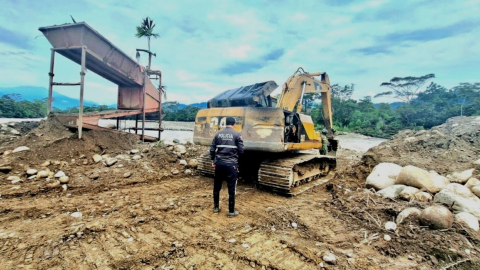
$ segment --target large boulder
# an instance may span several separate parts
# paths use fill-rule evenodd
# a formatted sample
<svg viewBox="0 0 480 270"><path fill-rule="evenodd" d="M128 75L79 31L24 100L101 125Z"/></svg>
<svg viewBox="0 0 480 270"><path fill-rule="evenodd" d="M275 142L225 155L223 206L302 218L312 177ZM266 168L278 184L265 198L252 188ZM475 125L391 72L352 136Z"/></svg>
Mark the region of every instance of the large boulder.
<svg viewBox="0 0 480 270"><path fill-rule="evenodd" d="M402 169L402 167L396 164L392 163L381 163L375 166L373 170L367 178L366 181L366 188L373 188L376 190L381 190L395 184L396 179L398 175Z"/></svg>
<svg viewBox="0 0 480 270"><path fill-rule="evenodd" d="M473 186L471 190L473 193L474 194L478 197L480 197L480 186Z"/></svg>
<svg viewBox="0 0 480 270"><path fill-rule="evenodd" d="M455 222L465 225L471 229L475 231L479 231L479 222L477 218L471 214L470 213L462 212L455 215Z"/></svg>
<svg viewBox="0 0 480 270"><path fill-rule="evenodd" d="M480 220L480 199L476 196L466 187L457 183L453 183L448 185L438 193L434 196L434 201L448 206L456 213L461 212L465 212L470 213Z"/></svg>
<svg viewBox="0 0 480 270"><path fill-rule="evenodd" d="M398 196L403 190L406 186L404 185L393 185L379 191L375 194L378 194L385 198L396 199Z"/></svg>
<svg viewBox="0 0 480 270"><path fill-rule="evenodd" d="M448 175L447 176L448 180L453 183L459 183L463 184L467 182L473 175L474 168L460 172L454 172Z"/></svg>
<svg viewBox="0 0 480 270"><path fill-rule="evenodd" d="M178 144L174 146L174 151L180 154L185 154L186 152L186 147L183 145Z"/></svg>
<svg viewBox="0 0 480 270"><path fill-rule="evenodd" d="M418 188L407 186L399 193L398 197L405 200L409 201L414 198L414 195L420 191Z"/></svg>
<svg viewBox="0 0 480 270"><path fill-rule="evenodd" d="M425 226L429 226L432 229L448 229L453 225L454 217L451 211L444 206L434 205L436 206L431 206L423 210L419 217L420 223Z"/></svg>
<svg viewBox="0 0 480 270"><path fill-rule="evenodd" d="M473 163L474 168L477 168L475 169L480 170L480 159L479 159L474 162Z"/></svg>
<svg viewBox="0 0 480 270"><path fill-rule="evenodd" d="M433 171L429 171L431 179L435 187L439 190L443 189L443 188L449 184L450 184L450 181L444 176L438 174L437 172Z"/></svg>
<svg viewBox="0 0 480 270"><path fill-rule="evenodd" d="M426 192L419 192L415 194L414 195L414 200L422 202L428 202L432 201L433 198L432 195Z"/></svg>
<svg viewBox="0 0 480 270"><path fill-rule="evenodd" d="M435 184L434 179L427 171L414 166L408 165L402 169L396 180L396 184L401 184L415 187L420 189L424 189L431 193L436 193L441 190L441 187Z"/></svg>
<svg viewBox="0 0 480 270"><path fill-rule="evenodd" d="M422 211L421 210L414 207L410 207L403 210L403 211L399 213L396 219L396 224L399 225L403 223L410 222L418 224L418 219Z"/></svg>

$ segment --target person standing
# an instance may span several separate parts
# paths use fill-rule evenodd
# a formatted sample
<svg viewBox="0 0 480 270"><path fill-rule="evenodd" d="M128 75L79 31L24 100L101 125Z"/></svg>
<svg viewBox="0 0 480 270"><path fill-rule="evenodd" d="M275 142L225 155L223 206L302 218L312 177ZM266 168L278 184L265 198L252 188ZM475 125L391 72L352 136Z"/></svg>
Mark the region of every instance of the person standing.
<svg viewBox="0 0 480 270"><path fill-rule="evenodd" d="M326 155L328 152L328 145L327 130L325 129L323 129L321 133L322 146L320 150L320 154L322 155Z"/></svg>
<svg viewBox="0 0 480 270"><path fill-rule="evenodd" d="M214 204L213 212L218 213L220 209L219 206L219 199L223 181L227 181L229 198L229 210L228 217L235 217L240 213L235 210L235 201L238 167L238 156L243 153L244 149L243 141L241 135L233 127L235 124L235 118L231 117L226 117L226 127L215 135L210 148L210 155L212 162L212 166L215 170L213 194Z"/></svg>

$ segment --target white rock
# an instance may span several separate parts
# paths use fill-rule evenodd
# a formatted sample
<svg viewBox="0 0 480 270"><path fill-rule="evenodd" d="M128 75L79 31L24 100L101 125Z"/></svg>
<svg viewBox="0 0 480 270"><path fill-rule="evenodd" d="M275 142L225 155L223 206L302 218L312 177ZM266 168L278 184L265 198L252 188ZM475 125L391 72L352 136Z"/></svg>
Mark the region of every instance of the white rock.
<svg viewBox="0 0 480 270"><path fill-rule="evenodd" d="M29 169L26 171L27 175L36 175L38 171L35 169Z"/></svg>
<svg viewBox="0 0 480 270"><path fill-rule="evenodd" d="M15 129L11 129L10 132L11 134L16 135L20 135L20 132Z"/></svg>
<svg viewBox="0 0 480 270"><path fill-rule="evenodd" d="M391 236L387 234L384 235L384 240L387 241L391 241Z"/></svg>
<svg viewBox="0 0 480 270"><path fill-rule="evenodd" d="M461 212L455 215L455 222L465 225L471 229L475 231L479 231L479 222L477 218L471 214L469 213L463 212Z"/></svg>
<svg viewBox="0 0 480 270"><path fill-rule="evenodd" d="M132 172L125 172L123 176L125 178L129 178L132 174Z"/></svg>
<svg viewBox="0 0 480 270"><path fill-rule="evenodd" d="M68 184L69 181L69 177L65 175L64 175L60 177L59 178L59 182L62 184Z"/></svg>
<svg viewBox="0 0 480 270"><path fill-rule="evenodd" d="M443 206L438 205L434 205L426 208L422 212L419 218L420 223L423 225L428 226L432 229L447 229L451 227L454 221L454 217L450 210Z"/></svg>
<svg viewBox="0 0 480 270"><path fill-rule="evenodd" d="M475 186L476 186L480 185L480 180L479 180L476 178L471 178L466 182L465 187L469 188L470 190Z"/></svg>
<svg viewBox="0 0 480 270"><path fill-rule="evenodd" d="M37 173L37 178L44 178L48 177L50 172L46 170L42 170Z"/></svg>
<svg viewBox="0 0 480 270"><path fill-rule="evenodd" d="M457 183L453 183L448 185L438 193L434 196L434 201L448 206L456 213L461 212L465 212L470 213L479 219L480 219L480 199L476 196L466 187Z"/></svg>
<svg viewBox="0 0 480 270"><path fill-rule="evenodd" d="M15 179L17 180L13 180L12 179L11 184L14 184L23 183L24 181L20 179Z"/></svg>
<svg viewBox="0 0 480 270"><path fill-rule="evenodd" d="M393 222L389 221L385 223L384 228L388 231L395 232L397 228L397 226L395 222Z"/></svg>
<svg viewBox="0 0 480 270"><path fill-rule="evenodd" d="M62 187L63 191L67 191L68 187L66 184L63 184Z"/></svg>
<svg viewBox="0 0 480 270"><path fill-rule="evenodd" d="M21 146L16 148L11 152L14 153L23 151L27 151L31 149L30 148L26 146Z"/></svg>
<svg viewBox="0 0 480 270"><path fill-rule="evenodd" d="M187 169L183 172L188 175L192 174L192 171L189 169Z"/></svg>
<svg viewBox="0 0 480 270"><path fill-rule="evenodd" d="M186 147L183 145L178 144L174 146L174 151L181 154L185 154L186 152Z"/></svg>
<svg viewBox="0 0 480 270"><path fill-rule="evenodd" d="M376 190L381 190L386 188L395 184L396 179L398 175L402 169L402 167L396 164L392 163L381 163L375 166L373 170L367 178L366 181L366 188L373 188Z"/></svg>
<svg viewBox="0 0 480 270"><path fill-rule="evenodd" d="M132 160L138 160L142 158L141 155L134 155L132 158Z"/></svg>
<svg viewBox="0 0 480 270"><path fill-rule="evenodd" d="M398 197L405 200L409 201L414 198L414 195L420 191L418 188L407 186L399 193Z"/></svg>
<svg viewBox="0 0 480 270"><path fill-rule="evenodd" d="M478 197L480 197L480 186L476 186L472 187L471 191Z"/></svg>
<svg viewBox="0 0 480 270"><path fill-rule="evenodd" d="M54 178L59 178L66 175L65 174L63 171L58 171L54 176L56 177Z"/></svg>
<svg viewBox="0 0 480 270"><path fill-rule="evenodd" d="M245 243L241 245L243 246L242 247L246 248L247 249L251 247L247 244Z"/></svg>
<svg viewBox="0 0 480 270"><path fill-rule="evenodd" d="M109 166L111 166L115 164L118 160L114 158L108 158L106 161L106 165Z"/></svg>
<svg viewBox="0 0 480 270"><path fill-rule="evenodd" d="M334 256L335 255L329 252L326 252L323 256L323 260L327 263L332 264L336 264L336 257Z"/></svg>
<svg viewBox="0 0 480 270"><path fill-rule="evenodd" d="M419 209L413 207L409 207L400 212L396 219L396 224L400 225L406 221L410 221L410 220L415 222L418 221L418 217L419 217L422 211Z"/></svg>
<svg viewBox="0 0 480 270"><path fill-rule="evenodd" d="M432 195L426 192L419 192L415 194L414 195L414 199L417 201L424 202L428 202L432 201L433 198Z"/></svg>
<svg viewBox="0 0 480 270"><path fill-rule="evenodd" d="M429 172L414 166L408 165L402 169L396 180L396 184L401 184L414 187L421 189L424 189L431 193L437 193L441 189L437 186L436 186Z"/></svg>
<svg viewBox="0 0 480 270"><path fill-rule="evenodd" d="M172 174L175 175L179 174L179 171L177 169L173 168L171 171Z"/></svg>
<svg viewBox="0 0 480 270"><path fill-rule="evenodd" d="M36 179L36 175L32 175L27 178L29 180L31 180Z"/></svg>
<svg viewBox="0 0 480 270"><path fill-rule="evenodd" d="M187 161L182 159L182 160L179 161L179 164L182 165L186 166L187 165Z"/></svg>
<svg viewBox="0 0 480 270"><path fill-rule="evenodd" d="M188 162L188 166L192 168L197 168L198 164L198 160L196 159L190 159Z"/></svg>
<svg viewBox="0 0 480 270"><path fill-rule="evenodd" d="M454 172L451 174L447 175L447 179L448 178L450 182L455 183L462 183L462 184L466 183L468 179L470 179L473 175L474 168L460 172Z"/></svg>
<svg viewBox="0 0 480 270"><path fill-rule="evenodd" d="M75 212L71 214L71 217L78 218L82 217L84 215L80 212Z"/></svg>
<svg viewBox="0 0 480 270"><path fill-rule="evenodd" d="M473 161L473 166L478 170L480 170L480 159L476 160L474 163Z"/></svg>
<svg viewBox="0 0 480 270"><path fill-rule="evenodd" d="M7 181L12 181L21 179L17 176L8 176L7 179Z"/></svg>
<svg viewBox="0 0 480 270"><path fill-rule="evenodd" d="M94 162L97 163L101 161L102 160L102 156L98 155L99 154L94 154L92 158L93 158Z"/></svg>
<svg viewBox="0 0 480 270"><path fill-rule="evenodd" d="M436 190L440 190L442 189L449 184L450 184L449 180L444 176L440 175L434 171L430 171L430 176L434 186Z"/></svg>
<svg viewBox="0 0 480 270"><path fill-rule="evenodd" d="M235 243L236 241L236 239L232 239L234 238L230 239L227 241L230 243Z"/></svg>
<svg viewBox="0 0 480 270"><path fill-rule="evenodd" d="M6 156L12 153L12 150L7 150L5 151L4 151L2 155L5 156Z"/></svg>
<svg viewBox="0 0 480 270"><path fill-rule="evenodd" d="M298 226L297 223L293 222L292 221L291 225L293 229L297 229Z"/></svg>
<svg viewBox="0 0 480 270"><path fill-rule="evenodd" d="M139 149L133 149L129 152L132 154L136 154L139 153Z"/></svg>
<svg viewBox="0 0 480 270"><path fill-rule="evenodd" d="M47 160L48 161L46 161L40 165L42 166L40 167L46 167L50 165L51 163L51 162Z"/></svg>
<svg viewBox="0 0 480 270"><path fill-rule="evenodd" d="M130 156L125 154L120 154L114 157L117 159L122 160L130 160Z"/></svg>
<svg viewBox="0 0 480 270"><path fill-rule="evenodd" d="M395 199L403 190L406 186L404 185L393 185L379 191L376 193L378 194L385 198Z"/></svg>

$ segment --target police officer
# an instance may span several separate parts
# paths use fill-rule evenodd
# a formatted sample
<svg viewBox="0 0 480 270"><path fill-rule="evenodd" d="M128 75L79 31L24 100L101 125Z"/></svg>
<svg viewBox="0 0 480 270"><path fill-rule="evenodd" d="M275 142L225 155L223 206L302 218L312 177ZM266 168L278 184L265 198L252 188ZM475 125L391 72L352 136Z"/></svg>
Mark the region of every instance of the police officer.
<svg viewBox="0 0 480 270"><path fill-rule="evenodd" d="M235 210L235 198L237 179L238 159L238 155L243 153L244 149L243 141L240 133L234 130L235 120L233 117L226 117L226 128L216 134L212 142L210 150L210 154L212 161L212 165L215 169L214 186L213 194L214 202L214 213L219 213L219 203L220 189L221 191L223 181L226 180L228 185L229 201L229 210L228 217L235 217L240 213Z"/></svg>

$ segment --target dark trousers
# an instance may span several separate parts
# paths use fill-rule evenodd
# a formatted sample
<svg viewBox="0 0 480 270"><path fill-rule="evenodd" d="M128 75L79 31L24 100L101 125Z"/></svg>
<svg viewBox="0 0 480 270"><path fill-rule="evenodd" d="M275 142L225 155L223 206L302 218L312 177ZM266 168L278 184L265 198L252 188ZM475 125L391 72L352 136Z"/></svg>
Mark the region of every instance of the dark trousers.
<svg viewBox="0 0 480 270"><path fill-rule="evenodd" d="M232 213L235 211L235 199L237 180L237 171L238 165L234 164L229 164L217 162L215 167L214 188L213 193L214 203L214 207L219 207L219 199L223 181L227 181L229 197L229 212Z"/></svg>

